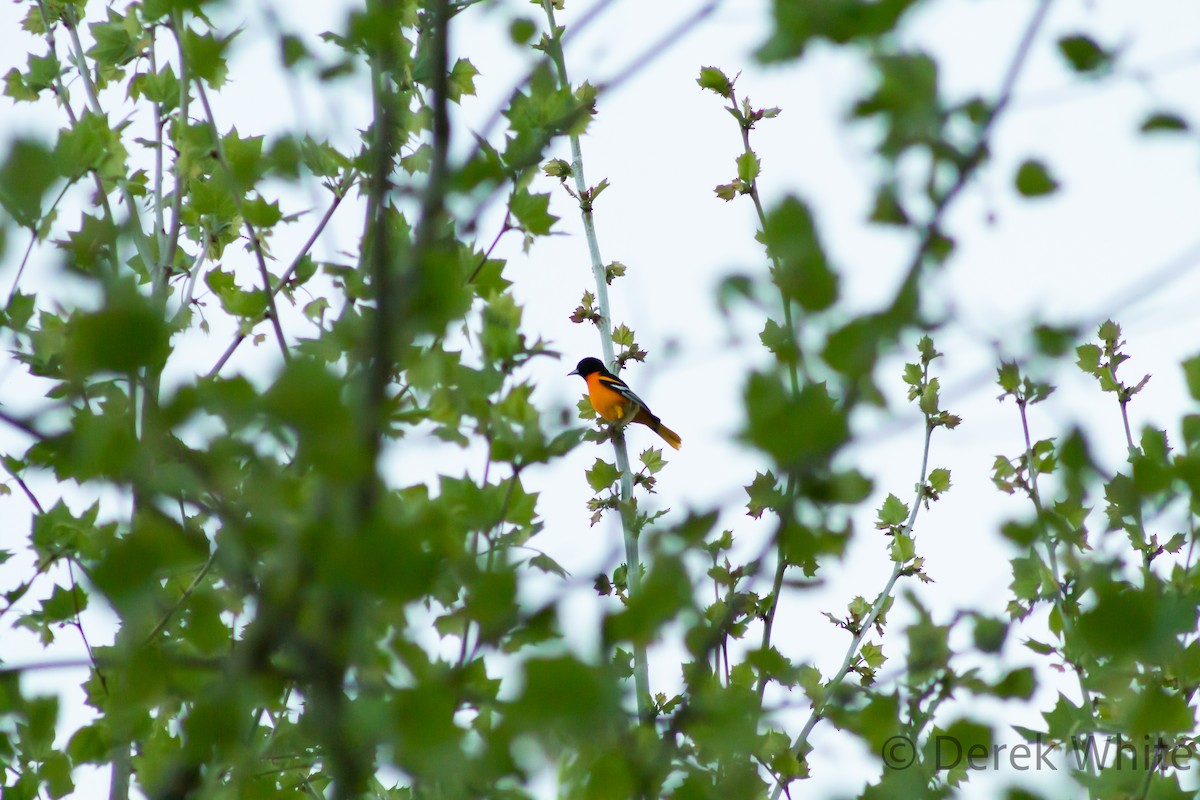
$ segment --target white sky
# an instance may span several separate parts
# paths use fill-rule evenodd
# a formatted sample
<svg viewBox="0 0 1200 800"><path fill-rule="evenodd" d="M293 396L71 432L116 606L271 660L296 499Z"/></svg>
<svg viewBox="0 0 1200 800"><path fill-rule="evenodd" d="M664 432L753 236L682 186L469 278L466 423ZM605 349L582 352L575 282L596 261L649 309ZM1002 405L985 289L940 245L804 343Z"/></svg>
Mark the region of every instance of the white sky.
<svg viewBox="0 0 1200 800"><path fill-rule="evenodd" d="M1014 551L997 533L1000 520L1029 514L1028 504L997 492L989 478L993 458L1023 449L1015 407L995 402L996 359L1028 352L1022 333L1032 322L1099 322L1112 313L1123 324L1131 355L1127 377L1154 376L1130 407L1133 425L1165 426L1174 438L1179 415L1192 409L1177 362L1200 351L1195 311L1200 294L1198 147L1195 135L1141 138L1136 128L1148 112L1166 108L1200 121L1200 6L1189 0L1058 0L992 143L994 157L947 219L959 247L949 266L926 285L930 307L954 311L956 322L936 335L944 406L965 419L959 430L935 435L931 464L953 470L953 490L917 523L917 546L935 583L900 582L900 591L914 590L940 623L963 607L1003 614ZM845 123L846 111L869 77L857 60L818 45L800 65L761 68L750 55L767 31L766 2L731 0L619 89L603 96L583 148L589 182L610 181L595 210L603 258L630 268L610 289L615 320L631 325L651 357L624 376L685 443L661 475L653 504L673 509L663 524L719 503L745 554L757 552L772 526L743 516L744 486L766 462L737 442L744 374L767 357L756 341L763 320L747 312L724 320L715 309L715 286L729 273L766 271L750 202L716 200L711 188L732 178L741 139L717 97L694 84L700 65L742 73L736 88L758 105L782 107L781 117L761 123L752 141L764 165L760 183L766 205L793 191L812 204L851 309L873 309L890 296L914 245L911 237L865 225L878 164L872 153L875 127ZM821 590L788 594L776 620L776 646L830 674L841 662L849 638L819 614L840 613L857 593L873 598L891 570L884 539L873 532L874 509L889 491L909 501L920 458L920 418L903 403L900 363L914 359L908 348L877 376L894 403L888 413L857 421L865 435L847 459L876 480L876 494L854 517L858 534L844 561L823 566ZM525 312L525 332L548 339L564 358L537 361L522 374L537 384L534 400L551 421L576 403L583 384L564 375L580 357L600 353L595 330L566 320L592 279L576 207L553 181L543 179L561 235L537 243L527 255L511 234L498 248ZM349 143L367 117L368 94L362 77L297 103L280 76L262 2L231 4L213 18L244 26L227 90L213 100L219 125L255 135L302 126L316 137ZM613 601L595 598L589 577L617 561L621 537L614 521L587 528L585 468L612 450L586 443L560 462L525 474L526 489L543 492L537 509L547 529L533 541L577 578L561 605L564 630L585 652L596 646L596 622ZM946 98L993 95L1034 5L1027 0L943 0L911 15L902 39L936 54ZM571 79L602 84L701 3L617 1L566 48ZM507 43L505 19L520 14L543 24L536 6L514 0L466 15L453 37L455 55L469 57L481 73L459 120L477 128L506 96L530 60ZM1049 377L1061 391L1031 412L1035 437L1055 436L1076 421L1095 433L1092 446L1111 470L1120 467L1125 447L1116 403L1066 363ZM1004 667L1034 663L1045 682L1033 704L948 707L943 725L968 710L997 725L996 743L1019 743L1006 724L1036 726L1065 683L1019 643L1026 635L1044 639L1037 616L1010 634ZM817 726L806 797L852 793L879 774L876 758L823 722ZM481 469L484 456L407 438L388 461L388 473L398 484ZM1082 30L1121 52L1120 79L1094 84L1072 77L1054 50L1056 37ZM81 656L82 647L70 629L44 654L24 632L3 631L0 655L8 663ZM51 104L0 105L0 142L27 131L51 132L61 123ZM1028 156L1047 161L1063 189L1040 201L1022 201L1011 185L1016 166ZM178 341L181 366L205 372L230 340L230 328L212 312L213 332ZM312 36L341 27L340 5L308 1L286 4L286 24ZM29 677L27 686L64 691L64 735L87 718L75 689L82 671L54 671ZM29 42L17 30L24 4L0 5L0 73L23 61ZM29 509L19 492L0 498L0 548L20 550L28 534ZM68 292L51 249L42 248L21 279L24 291ZM651 689L671 693L679 684L679 648L668 644L651 651ZM15 410L34 407L42 389L5 363L0 401ZM318 259L332 259L355 241L360 219L348 206L316 249ZM270 339L258 348L243 347L228 368L267 381L278 351ZM884 639L886 682L902 663L906 604L899 601ZM974 773L962 797L992 797L1018 775ZM26 241L12 231L0 268L0 288L8 290ZM285 263L311 229L313 215L276 240L275 251ZM30 560L20 556L0 569L0 592L16 584ZM40 479L31 483L47 506L65 490L78 508L83 496ZM108 615L89 612L85 621L95 640L112 634ZM284 198L285 213L323 205L318 197L292 194ZM593 4L570 1L558 20L569 28ZM629 436L633 453L662 443L640 428ZM530 599L562 591L550 580L527 586ZM807 714L803 709L780 718L793 735ZM0 451L14 452L21 440L0 430ZM496 234L498 216L479 229L483 246ZM1052 793L1059 774L1028 778ZM691 387L700 380L711 400L700 406ZM312 335L299 321L291 334ZM550 156L567 157L565 141ZM125 114L113 98L110 116ZM1163 540L1175 529L1155 527Z"/></svg>

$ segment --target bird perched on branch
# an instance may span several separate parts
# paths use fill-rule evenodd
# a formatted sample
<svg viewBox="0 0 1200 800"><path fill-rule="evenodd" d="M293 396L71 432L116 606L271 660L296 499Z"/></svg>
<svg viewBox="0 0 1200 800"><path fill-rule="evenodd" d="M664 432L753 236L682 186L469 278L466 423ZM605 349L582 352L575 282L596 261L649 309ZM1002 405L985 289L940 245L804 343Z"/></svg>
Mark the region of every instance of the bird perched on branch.
<svg viewBox="0 0 1200 800"><path fill-rule="evenodd" d="M601 418L618 426L623 426L631 422L643 424L655 432L673 448L680 449L681 437L661 423L661 419L650 411L645 402L634 393L623 380L610 372L598 358L589 357L581 360L573 371L567 375L580 375L587 382L589 399L593 408Z"/></svg>

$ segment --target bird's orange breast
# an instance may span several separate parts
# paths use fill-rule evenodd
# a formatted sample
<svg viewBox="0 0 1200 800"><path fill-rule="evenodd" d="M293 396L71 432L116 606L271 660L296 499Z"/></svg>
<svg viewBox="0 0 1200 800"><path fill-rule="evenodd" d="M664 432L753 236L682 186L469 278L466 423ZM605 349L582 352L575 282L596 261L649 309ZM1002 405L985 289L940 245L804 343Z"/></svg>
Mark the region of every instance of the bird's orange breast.
<svg viewBox="0 0 1200 800"><path fill-rule="evenodd" d="M608 421L615 421L623 419L628 412L629 400L603 382L599 373L594 373L586 377L589 391L589 399L594 409L599 416Z"/></svg>

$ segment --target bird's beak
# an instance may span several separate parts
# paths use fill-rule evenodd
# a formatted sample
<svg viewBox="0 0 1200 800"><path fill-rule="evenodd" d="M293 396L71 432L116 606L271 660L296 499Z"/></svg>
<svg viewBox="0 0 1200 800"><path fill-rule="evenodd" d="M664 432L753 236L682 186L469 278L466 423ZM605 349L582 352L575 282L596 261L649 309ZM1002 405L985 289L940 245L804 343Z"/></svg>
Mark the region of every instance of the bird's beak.
<svg viewBox="0 0 1200 800"><path fill-rule="evenodd" d="M578 368L567 373L568 376L573 375L579 375L578 370Z"/></svg>

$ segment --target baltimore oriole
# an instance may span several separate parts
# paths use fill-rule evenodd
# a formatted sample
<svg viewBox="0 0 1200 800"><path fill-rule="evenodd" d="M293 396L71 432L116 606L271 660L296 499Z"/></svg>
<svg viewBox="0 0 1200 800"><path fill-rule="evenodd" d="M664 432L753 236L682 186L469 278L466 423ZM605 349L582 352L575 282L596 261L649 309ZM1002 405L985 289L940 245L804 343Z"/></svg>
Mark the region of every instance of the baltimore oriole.
<svg viewBox="0 0 1200 800"><path fill-rule="evenodd" d="M630 422L643 424L653 430L673 448L680 449L681 437L662 424L660 418L654 415L643 401L618 377L610 372L598 358L589 357L581 360L569 375L578 375L584 378L587 384L590 403L599 417L622 426Z"/></svg>

